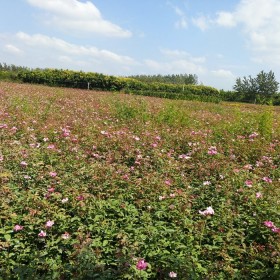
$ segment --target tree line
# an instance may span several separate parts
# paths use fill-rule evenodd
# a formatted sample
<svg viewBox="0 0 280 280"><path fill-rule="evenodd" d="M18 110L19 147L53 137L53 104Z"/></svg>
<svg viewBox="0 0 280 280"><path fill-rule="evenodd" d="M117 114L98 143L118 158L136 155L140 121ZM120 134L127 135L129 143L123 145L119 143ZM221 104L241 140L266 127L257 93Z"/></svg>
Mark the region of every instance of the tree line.
<svg viewBox="0 0 280 280"><path fill-rule="evenodd" d="M198 76L195 74L176 74L164 75L158 74L156 75L137 75L129 76L129 78L132 78L143 82L150 83L158 82L159 83L177 84L184 85L197 85L198 83Z"/></svg>
<svg viewBox="0 0 280 280"><path fill-rule="evenodd" d="M97 73L93 73L77 72L68 70L48 69L32 69L22 66L11 65L4 63L0 63L0 79L37 83L42 83L50 85L73 87L88 88L90 82L91 88L107 90L124 90L131 93L137 93L144 95L172 98L184 99L187 95L192 96L208 96L215 97L215 100L225 101L244 102L262 104L267 104L280 105L279 83L276 81L275 74L271 71L268 72L262 71L255 77L250 76L252 75L237 78L232 90L227 91L214 89L215 88L198 85L198 77L196 74L144 75L134 75L126 77L118 77L105 75Z"/></svg>

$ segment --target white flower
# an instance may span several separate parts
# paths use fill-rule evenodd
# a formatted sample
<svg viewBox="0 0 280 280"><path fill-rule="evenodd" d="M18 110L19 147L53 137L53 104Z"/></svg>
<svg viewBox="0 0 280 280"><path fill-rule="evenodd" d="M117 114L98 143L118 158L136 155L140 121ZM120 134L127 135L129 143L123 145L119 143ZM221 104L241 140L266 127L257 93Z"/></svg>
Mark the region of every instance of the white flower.
<svg viewBox="0 0 280 280"><path fill-rule="evenodd" d="M205 216L210 215L214 215L214 209L210 206L211 207L207 207L206 210L203 211L199 210L199 212L200 214Z"/></svg>

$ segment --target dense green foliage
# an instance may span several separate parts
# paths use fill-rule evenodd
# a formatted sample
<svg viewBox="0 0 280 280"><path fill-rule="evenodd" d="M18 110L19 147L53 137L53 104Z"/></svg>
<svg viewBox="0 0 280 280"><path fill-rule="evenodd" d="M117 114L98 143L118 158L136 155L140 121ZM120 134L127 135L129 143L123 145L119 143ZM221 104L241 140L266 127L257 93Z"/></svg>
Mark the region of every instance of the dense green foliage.
<svg viewBox="0 0 280 280"><path fill-rule="evenodd" d="M157 74L159 75L137 75L129 76L129 78L132 78L143 82L150 83L159 82L157 83L177 84L188 84L197 85L198 83L198 79L197 75L193 74L177 74L167 75L163 75Z"/></svg>
<svg viewBox="0 0 280 280"><path fill-rule="evenodd" d="M270 100L277 94L279 83L276 81L274 73L271 71L268 73L262 71L254 78L250 77L237 78L234 88L238 95L243 97L244 101L252 102L257 103L262 103L266 102Z"/></svg>
<svg viewBox="0 0 280 280"><path fill-rule="evenodd" d="M0 63L0 80L21 81L27 83L33 83L72 88L89 89L109 91L120 91L129 94L183 100L191 100L218 103L222 101L245 102L263 104L280 105L280 94L277 93L278 85L273 72L266 73L262 71L258 74L256 78L249 77L237 78L233 91L218 90L212 87L201 85L197 85L198 79L195 74L151 75L138 75L127 77L120 77L105 75L104 74L78 71L51 69L29 69L25 67L3 64Z"/></svg>
<svg viewBox="0 0 280 280"><path fill-rule="evenodd" d="M78 280L91 279L140 279L201 279L276 280L280 279L280 196L279 189L280 167L280 120L279 107L261 106L231 103L219 104L161 99L93 91L0 82L0 280L22 279Z"/></svg>
<svg viewBox="0 0 280 280"><path fill-rule="evenodd" d="M0 63L0 80L18 81L18 74L19 72L24 70L28 70L28 68L26 67L18 66L11 64L13 65L9 65L5 63Z"/></svg>
<svg viewBox="0 0 280 280"><path fill-rule="evenodd" d="M149 83L136 80L136 79L111 76L95 73L75 72L77 71L50 69L37 69L33 70L23 71L19 73L18 78L24 82L68 87L96 89L111 91L123 91L126 93L145 95L160 97L167 97L173 99L193 99L219 102L219 91L211 87L199 85L184 85L161 83L157 82Z"/></svg>

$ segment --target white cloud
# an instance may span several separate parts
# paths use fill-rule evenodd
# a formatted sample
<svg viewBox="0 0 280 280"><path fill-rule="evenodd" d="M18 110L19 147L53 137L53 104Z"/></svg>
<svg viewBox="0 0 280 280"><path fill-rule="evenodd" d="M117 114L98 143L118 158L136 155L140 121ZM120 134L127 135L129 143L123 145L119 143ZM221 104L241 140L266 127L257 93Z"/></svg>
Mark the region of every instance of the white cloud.
<svg viewBox="0 0 280 280"><path fill-rule="evenodd" d="M127 56L122 56L107 50L101 50L95 47L88 47L69 43L61 39L40 34L30 35L23 32L16 33L16 38L26 45L36 47L43 48L49 50L54 50L60 53L65 54L80 56L85 56L103 59L119 63L129 64L133 64L134 60Z"/></svg>
<svg viewBox="0 0 280 280"><path fill-rule="evenodd" d="M192 23L196 26L203 31L204 31L210 28L210 26L212 23L212 21L208 18L202 15L203 16L200 16L196 18L192 18Z"/></svg>
<svg viewBox="0 0 280 280"><path fill-rule="evenodd" d="M237 24L235 19L234 14L233 14L229 12L218 12L217 15L216 23L219 25L227 27L233 27Z"/></svg>
<svg viewBox="0 0 280 280"><path fill-rule="evenodd" d="M194 74L198 74L205 73L206 69L203 64L205 61L205 57L195 57L191 55L185 51L174 49L175 50L165 49L161 49L160 52L163 56L160 60L146 59L144 62L147 68L150 73L171 74L180 74L185 73Z"/></svg>
<svg viewBox="0 0 280 280"><path fill-rule="evenodd" d="M197 63L203 63L207 60L206 59L205 57L195 57L189 54L188 52L175 49L174 50L166 49L161 49L160 52L166 57L176 59L186 59L192 62Z"/></svg>
<svg viewBox="0 0 280 280"><path fill-rule="evenodd" d="M178 29L187 29L188 25L188 22L187 17L184 11L178 7L173 5L171 2L167 2L168 5L171 6L172 10L174 11L178 18L178 19L175 23L175 27Z"/></svg>
<svg viewBox="0 0 280 280"><path fill-rule="evenodd" d="M261 63L270 63L280 65L280 57L279 53L280 45L280 0L240 0L239 2L233 11L219 11L214 18L209 16L201 15L192 19L192 23L204 31L210 27L217 26L228 28L240 28L246 42L246 45L252 53L252 60Z"/></svg>
<svg viewBox="0 0 280 280"><path fill-rule="evenodd" d="M280 65L280 58L279 54L280 44L280 0L241 0L234 11L230 12L219 12L216 19L216 23L221 26L228 27L233 27L240 25L248 43L248 47L253 51L253 59L254 61L275 63Z"/></svg>
<svg viewBox="0 0 280 280"><path fill-rule="evenodd" d="M93 3L89 1L83 2L79 0L26 0L29 4L43 10L47 12L45 23L55 27L66 31L77 32L86 34L91 33L96 33L112 37L129 37L133 34L130 31L126 30L115 24L107 20L103 19L101 13Z"/></svg>
<svg viewBox="0 0 280 280"><path fill-rule="evenodd" d="M4 49L5 51L14 55L17 55L22 54L22 50L21 50L17 47L11 44L6 44L4 47Z"/></svg>
<svg viewBox="0 0 280 280"><path fill-rule="evenodd" d="M212 74L217 77L229 79L231 80L235 79L235 75L229 70L221 69L217 70L215 70L211 71Z"/></svg>
<svg viewBox="0 0 280 280"><path fill-rule="evenodd" d="M93 46L88 46L73 44L58 38L39 34L32 35L22 32L20 32L14 35L0 35L4 41L0 41L0 60L10 64L22 65L34 68L38 67L45 68L49 67L54 68L63 68L104 73L104 74L121 75L125 74L130 71L132 67L139 65L139 63L129 56L121 55L106 49L100 49ZM21 55L15 55L19 50Z"/></svg>

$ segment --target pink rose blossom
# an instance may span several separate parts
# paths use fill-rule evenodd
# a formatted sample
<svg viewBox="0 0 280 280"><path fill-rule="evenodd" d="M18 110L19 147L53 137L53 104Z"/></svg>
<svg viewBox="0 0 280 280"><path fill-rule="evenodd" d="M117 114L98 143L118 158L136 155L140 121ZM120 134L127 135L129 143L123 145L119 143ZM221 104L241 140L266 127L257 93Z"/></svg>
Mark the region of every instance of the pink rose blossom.
<svg viewBox="0 0 280 280"><path fill-rule="evenodd" d="M85 199L83 195L79 195L77 198L78 201L81 201Z"/></svg>
<svg viewBox="0 0 280 280"><path fill-rule="evenodd" d="M265 221L264 224L266 227L270 228L272 232L279 233L280 233L280 228L276 227L272 221Z"/></svg>
<svg viewBox="0 0 280 280"><path fill-rule="evenodd" d="M39 234L37 235L42 238L43 238L47 236L47 233L42 230L41 230Z"/></svg>
<svg viewBox="0 0 280 280"><path fill-rule="evenodd" d="M257 192L256 194L256 198L261 198L262 197L262 193L261 192Z"/></svg>
<svg viewBox="0 0 280 280"><path fill-rule="evenodd" d="M170 179L166 179L168 180L165 180L165 184L169 186L173 185L172 184L171 180Z"/></svg>
<svg viewBox="0 0 280 280"><path fill-rule="evenodd" d="M55 172L49 172L49 175L52 177L56 177L57 175L57 173Z"/></svg>
<svg viewBox="0 0 280 280"><path fill-rule="evenodd" d="M8 128L9 127L5 124L0 124L0 129L4 128Z"/></svg>
<svg viewBox="0 0 280 280"><path fill-rule="evenodd" d="M48 220L50 221L47 221L45 226L46 228L50 228L54 225L54 221Z"/></svg>
<svg viewBox="0 0 280 280"><path fill-rule="evenodd" d="M15 232L23 230L24 227L20 225L15 225L13 229Z"/></svg>
<svg viewBox="0 0 280 280"><path fill-rule="evenodd" d="M52 193L53 192L55 191L55 188L53 187L49 188L48 187L48 192Z"/></svg>
<svg viewBox="0 0 280 280"><path fill-rule="evenodd" d="M136 265L136 268L139 270L145 270L146 269L148 265L145 261L146 260L142 259L138 261Z"/></svg>
<svg viewBox="0 0 280 280"><path fill-rule="evenodd" d="M216 146L210 146L212 147L208 148L208 154L211 155L216 155L218 153L217 150Z"/></svg>
<svg viewBox="0 0 280 280"><path fill-rule="evenodd" d="M70 234L67 232L65 232L65 233L61 235L62 239L69 239L70 238Z"/></svg>
<svg viewBox="0 0 280 280"><path fill-rule="evenodd" d="M26 167L27 165L28 164L24 161L23 161L19 164L23 167Z"/></svg>
<svg viewBox="0 0 280 280"><path fill-rule="evenodd" d="M177 273L176 273L172 271L170 272L169 273L169 277L172 278L176 278L177 277Z"/></svg>
<svg viewBox="0 0 280 280"><path fill-rule="evenodd" d="M249 135L249 139L252 139L256 138L259 134L257 132L253 132L253 133Z"/></svg>
<svg viewBox="0 0 280 280"><path fill-rule="evenodd" d="M47 146L47 149L51 149L51 150L55 149L55 145L53 144L51 144Z"/></svg>
<svg viewBox="0 0 280 280"><path fill-rule="evenodd" d="M269 228L273 228L274 227L274 223L271 221L266 221L265 220L264 225Z"/></svg>
<svg viewBox="0 0 280 280"><path fill-rule="evenodd" d="M279 233L280 233L280 228L278 228L274 226L271 230L274 232Z"/></svg>
<svg viewBox="0 0 280 280"><path fill-rule="evenodd" d="M268 183L272 183L272 179L268 177L263 177L262 180Z"/></svg>
<svg viewBox="0 0 280 280"><path fill-rule="evenodd" d="M245 183L246 186L248 187L252 187L252 181L250 180L246 180Z"/></svg>

